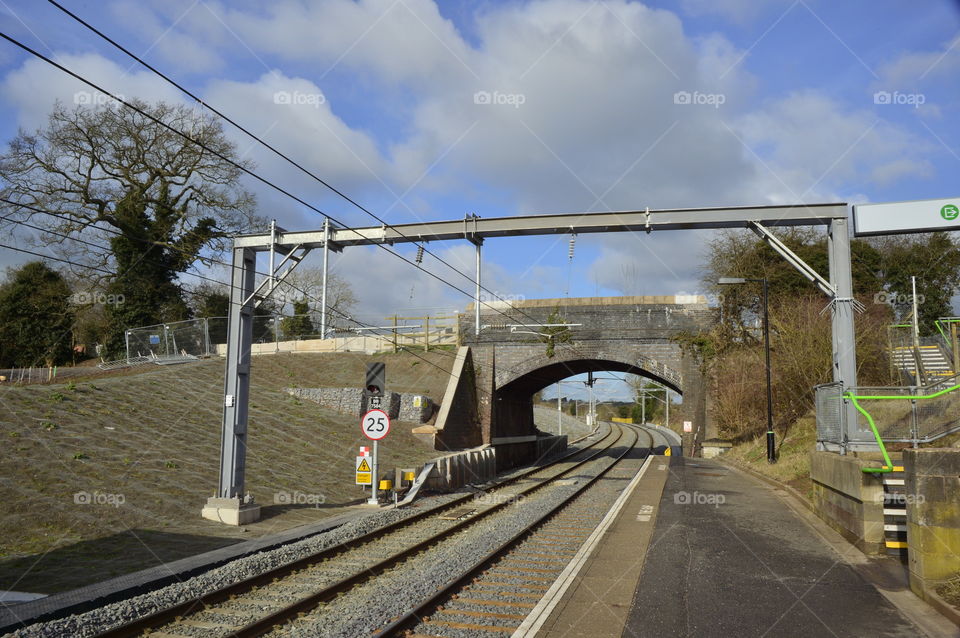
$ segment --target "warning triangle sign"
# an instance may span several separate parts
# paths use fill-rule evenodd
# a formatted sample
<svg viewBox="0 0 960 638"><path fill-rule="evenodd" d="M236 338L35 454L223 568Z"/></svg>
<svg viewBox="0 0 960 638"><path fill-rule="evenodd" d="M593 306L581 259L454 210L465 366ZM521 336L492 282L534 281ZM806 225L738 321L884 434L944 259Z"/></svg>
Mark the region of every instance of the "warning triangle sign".
<svg viewBox="0 0 960 638"><path fill-rule="evenodd" d="M367 458L362 458L359 464L356 469L356 472L371 472L371 469L366 459Z"/></svg>

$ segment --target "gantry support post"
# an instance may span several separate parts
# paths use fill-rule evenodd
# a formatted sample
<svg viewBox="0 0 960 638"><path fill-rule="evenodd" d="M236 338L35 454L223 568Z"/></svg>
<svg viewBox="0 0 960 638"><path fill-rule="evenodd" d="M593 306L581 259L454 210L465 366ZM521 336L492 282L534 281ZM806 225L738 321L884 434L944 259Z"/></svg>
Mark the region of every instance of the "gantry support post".
<svg viewBox="0 0 960 638"><path fill-rule="evenodd" d="M244 496L244 482L247 435L253 312L255 305L253 297L256 265L256 251L250 248L234 248L233 255L228 335L221 442L220 474L217 496L209 499L202 511L203 518L234 525L241 525L257 520L260 514L260 507Z"/></svg>
<svg viewBox="0 0 960 638"><path fill-rule="evenodd" d="M851 259L848 220L844 218L834 218L829 226L828 240L830 281L837 293L831 303L833 359L832 364L833 381L842 383L844 392L857 387L856 347L855 340L855 304L853 294ZM856 435L858 416L855 406L850 401L844 401L844 417L845 425L844 442L841 446L841 453L845 453L850 445L849 441L861 438ZM875 443L866 445L867 449L875 448Z"/></svg>

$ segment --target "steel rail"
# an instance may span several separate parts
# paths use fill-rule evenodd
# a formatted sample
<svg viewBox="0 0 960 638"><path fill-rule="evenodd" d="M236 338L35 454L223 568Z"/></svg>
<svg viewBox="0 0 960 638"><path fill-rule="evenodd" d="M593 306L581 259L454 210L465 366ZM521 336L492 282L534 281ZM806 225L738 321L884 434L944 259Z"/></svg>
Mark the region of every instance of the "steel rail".
<svg viewBox="0 0 960 638"><path fill-rule="evenodd" d="M372 530L357 537L332 546L261 573L230 584L189 600L169 606L123 624L96 634L97 638L128 638L140 635L151 629L174 621L178 618L202 611L208 605L217 604L237 595L287 576L293 572L310 566L334 555L357 549L384 536L388 533L407 527L428 517L459 506L477 498L479 494L471 493L403 519ZM568 453L544 466L533 467L518 474L496 482L484 491L484 495L500 490L557 466L579 455L586 454L610 439L614 433L612 428L603 437L585 447ZM534 487L546 485L560 476L573 470L613 445L615 441L557 475L547 477Z"/></svg>
<svg viewBox="0 0 960 638"><path fill-rule="evenodd" d="M644 429L630 427L629 429L635 436L634 442L607 467L580 487L567 499L552 508L536 521L526 528L517 532L504 544L488 553L463 573L442 586L436 592L420 602L412 609L383 628L372 634L372 636L392 636L409 629L431 613L488 566L505 555L525 539L535 533L543 525L575 501L579 496L610 471L635 447L641 432L651 440L648 449L652 450L654 442L652 434Z"/></svg>
<svg viewBox="0 0 960 638"><path fill-rule="evenodd" d="M412 556L418 554L431 546L480 521L510 505L511 501L505 500L470 517L454 523L449 527L360 571L257 620L231 633L234 638L251 638L259 636L307 611L363 582L367 581ZM542 489L554 481L573 472L618 443L623 436L623 428L614 441L569 468L550 478L521 491L514 496L525 496Z"/></svg>

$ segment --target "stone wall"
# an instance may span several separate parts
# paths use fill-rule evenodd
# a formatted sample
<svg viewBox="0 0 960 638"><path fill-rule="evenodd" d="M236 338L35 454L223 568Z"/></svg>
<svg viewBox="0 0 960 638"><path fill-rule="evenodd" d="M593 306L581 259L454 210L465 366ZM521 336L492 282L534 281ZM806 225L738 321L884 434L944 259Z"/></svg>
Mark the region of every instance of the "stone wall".
<svg viewBox="0 0 960 638"><path fill-rule="evenodd" d="M946 448L906 449L903 453L907 507L907 537L911 590L927 599L936 585L960 572L960 449Z"/></svg>
<svg viewBox="0 0 960 638"><path fill-rule="evenodd" d="M288 393L299 398L309 400L345 414L355 414L361 417L367 410L367 400L362 388L287 388ZM383 399L381 408L393 419L406 422L425 423L431 419L435 410L435 404L429 397L408 393L388 393Z"/></svg>
<svg viewBox="0 0 960 638"><path fill-rule="evenodd" d="M478 390L478 409L484 444L500 437L529 435L535 432L530 394L558 380L587 371L614 370L641 373L664 382L682 393L686 413L690 415L699 441L708 433L706 406L707 391L698 359L674 340L682 333L695 334L710 327L716 320L716 310L708 307L702 298L682 296L678 297L631 297L537 300L498 305L503 314L481 306L481 333L476 335L473 316L469 309L460 318L460 338L472 351ZM558 317L570 326L571 343L557 343L553 357L548 355L537 325L556 322ZM684 450L697 449L693 440L684 440Z"/></svg>

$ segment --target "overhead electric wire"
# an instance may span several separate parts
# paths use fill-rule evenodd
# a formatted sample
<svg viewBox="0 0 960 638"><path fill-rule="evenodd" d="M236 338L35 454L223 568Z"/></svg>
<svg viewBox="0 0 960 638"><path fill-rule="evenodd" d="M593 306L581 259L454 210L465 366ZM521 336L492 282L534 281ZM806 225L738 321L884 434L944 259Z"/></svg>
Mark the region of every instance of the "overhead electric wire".
<svg viewBox="0 0 960 638"><path fill-rule="evenodd" d="M110 275L114 275L122 278L124 274L118 274L103 268L46 255L11 246L0 244L0 247L6 248L47 259L50 259L76 267L94 270ZM58 236L103 250L109 250L109 248L92 242L40 227L18 220L11 220L11 222L33 229ZM385 337L390 337L390 332L375 332L384 329L368 324L348 315L334 306L326 305L327 310L362 328L374 330L374 334ZM442 371L452 377L453 373L411 350L404 348L408 353ZM1 201L22 207L43 214L60 217L60 215L27 205L0 198ZM322 301L312 296L305 291L290 284L286 284L307 298L322 305ZM215 283L223 285L221 281L196 273L190 275ZM121 231L105 228L98 229L118 235L122 235ZM147 240L136 238L139 242L155 245ZM230 305L243 305L228 299ZM211 259L212 263L228 264ZM445 355L449 354L441 350L436 350ZM187 254L183 249L173 248ZM153 260L147 263L158 263ZM258 272L256 274L266 275Z"/></svg>
<svg viewBox="0 0 960 638"><path fill-rule="evenodd" d="M405 239L411 239L380 217L334 186L264 140L165 74L89 23L54 0L47 1L80 24L134 60L237 129L337 195L374 219L385 227L391 229ZM505 301L500 296L425 247L422 240L418 245L418 255L422 256L423 250L459 275L500 301ZM386 249L390 253L395 255L466 295L472 297L471 293L460 289L419 266L421 259L411 262L397 253ZM312 210L331 219L341 226L347 227L342 223L308 204ZM484 303L489 309L498 310L485 302L475 299L476 303ZM534 321L534 317L520 310L520 314Z"/></svg>
<svg viewBox="0 0 960 638"><path fill-rule="evenodd" d="M327 214L281 187L255 173L241 164L212 149L136 106L122 99L28 46L18 41L5 33L0 32L0 37L60 70L158 124L164 128L205 150L259 181L333 221L344 228L348 227L335 218ZM473 294L444 279L438 275L381 244L372 244L468 297L474 298ZM515 319L489 303L478 299L477 301L507 318Z"/></svg>

